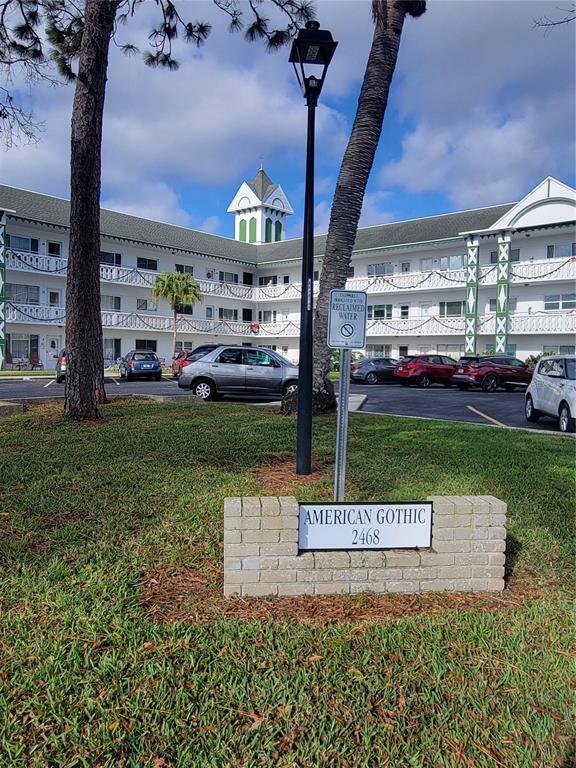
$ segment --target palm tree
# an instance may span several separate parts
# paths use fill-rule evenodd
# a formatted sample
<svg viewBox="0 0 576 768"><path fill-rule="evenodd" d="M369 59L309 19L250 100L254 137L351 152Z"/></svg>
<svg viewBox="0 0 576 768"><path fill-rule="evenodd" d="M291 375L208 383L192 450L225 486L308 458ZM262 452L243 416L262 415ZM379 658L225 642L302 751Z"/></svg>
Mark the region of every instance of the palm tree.
<svg viewBox="0 0 576 768"><path fill-rule="evenodd" d="M326 410L325 402L333 409L335 405L333 386L327 378L330 368L331 351L326 344L329 297L331 289L343 289L346 281L367 184L379 141L391 83L395 68L403 26L406 15L417 17L426 11L426 0L372 0L372 11L374 23L374 34L351 135L341 165L332 206L314 320L314 393L315 409Z"/></svg>
<svg viewBox="0 0 576 768"><path fill-rule="evenodd" d="M189 273L183 272L164 272L156 277L151 291L153 300L163 299L168 302L172 310L174 319L173 326L173 357L176 353L176 343L178 310L181 305L193 305L202 299L199 285L195 279Z"/></svg>

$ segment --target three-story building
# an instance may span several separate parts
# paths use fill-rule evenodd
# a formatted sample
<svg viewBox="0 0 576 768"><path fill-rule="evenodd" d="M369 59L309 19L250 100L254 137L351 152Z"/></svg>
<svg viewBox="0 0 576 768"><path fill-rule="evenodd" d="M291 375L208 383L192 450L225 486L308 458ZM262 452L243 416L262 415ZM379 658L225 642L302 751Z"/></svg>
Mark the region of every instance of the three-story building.
<svg viewBox="0 0 576 768"><path fill-rule="evenodd" d="M497 351L524 357L543 352L574 353L576 325L576 191L555 179L547 178L519 202L358 229L347 287L368 293L367 354L393 356L436 351L457 357L462 353ZM269 346L296 361L298 350L302 240L284 240L285 218L293 212L283 190L260 169L252 181L242 183L228 210L235 215L235 239L227 238L107 210L101 212L101 300L105 359L109 364L132 349L149 349L170 360L173 318L168 304L152 302L151 287L158 273L171 270L190 272L199 283L203 301L192 307L179 307L178 346L191 347L211 341ZM51 369L65 342L65 283L68 248L69 202L63 199L0 185L0 361L5 365L40 364ZM315 237L315 280L317 289L326 237Z"/></svg>

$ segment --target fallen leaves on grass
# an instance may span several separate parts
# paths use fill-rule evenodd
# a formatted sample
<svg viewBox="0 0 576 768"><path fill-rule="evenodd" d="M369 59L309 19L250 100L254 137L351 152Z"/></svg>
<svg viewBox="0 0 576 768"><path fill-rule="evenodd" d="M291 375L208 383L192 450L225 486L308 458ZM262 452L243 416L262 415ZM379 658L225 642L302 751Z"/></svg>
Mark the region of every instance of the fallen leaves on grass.
<svg viewBox="0 0 576 768"><path fill-rule="evenodd" d="M485 612L515 608L530 599L547 595L557 585L541 584L536 587L527 580L511 579L504 594L484 593L429 593L416 595L363 593L358 595L235 598L225 598L222 593L222 578L209 579L198 570L189 568L166 567L146 574L143 580L141 599L153 618L160 622L181 621L204 623L226 618L272 621L311 622L323 625L345 623L379 623L420 614L434 615L449 611L474 611ZM307 658L308 663L315 663L323 659L318 654ZM225 655L227 649L223 646L219 655Z"/></svg>

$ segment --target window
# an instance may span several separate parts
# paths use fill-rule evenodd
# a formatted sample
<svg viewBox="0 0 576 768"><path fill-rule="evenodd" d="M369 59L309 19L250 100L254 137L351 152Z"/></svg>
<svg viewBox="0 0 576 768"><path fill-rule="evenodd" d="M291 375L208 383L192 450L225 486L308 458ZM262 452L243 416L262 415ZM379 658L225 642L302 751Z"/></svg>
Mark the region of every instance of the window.
<svg viewBox="0 0 576 768"><path fill-rule="evenodd" d="M149 299L137 298L136 301L136 305L137 311L157 311L157 305Z"/></svg>
<svg viewBox="0 0 576 768"><path fill-rule="evenodd" d="M576 243L571 243L567 242L569 243L564 243L552 245L547 245L547 258L568 258L572 256L576 256Z"/></svg>
<svg viewBox="0 0 576 768"><path fill-rule="evenodd" d="M440 271L444 271L460 269L466 266L467 260L466 254L458 254L456 255L446 256L440 257L439 262L439 267Z"/></svg>
<svg viewBox="0 0 576 768"><path fill-rule="evenodd" d="M175 264L175 271L181 273L186 273L192 275L194 274L194 269L192 265Z"/></svg>
<svg viewBox="0 0 576 768"><path fill-rule="evenodd" d="M244 361L246 365L255 366L278 367L278 365L274 359L268 354L256 349L246 349L244 352Z"/></svg>
<svg viewBox="0 0 576 768"><path fill-rule="evenodd" d="M60 306L60 291L49 291L49 306L58 307Z"/></svg>
<svg viewBox="0 0 576 768"><path fill-rule="evenodd" d="M394 273L393 264L390 262L384 262L386 263L368 264L367 271L368 276L372 276L391 275Z"/></svg>
<svg viewBox="0 0 576 768"><path fill-rule="evenodd" d="M33 238L26 237L15 235L6 235L6 246L13 250L34 253L38 253L38 240Z"/></svg>
<svg viewBox="0 0 576 768"><path fill-rule="evenodd" d="M265 242L268 243L272 242L272 221L270 218L266 218L265 221Z"/></svg>
<svg viewBox="0 0 576 768"><path fill-rule="evenodd" d="M433 271L434 267L433 258L423 258L425 259L421 259L421 271L424 272L429 272Z"/></svg>
<svg viewBox="0 0 576 768"><path fill-rule="evenodd" d="M366 355L369 357L381 358L386 357L386 358L390 357L391 353L391 345L387 344L367 344L366 347Z"/></svg>
<svg viewBox="0 0 576 768"><path fill-rule="evenodd" d="M206 306L205 309L205 315L207 320L213 320L214 318L214 307L212 306Z"/></svg>
<svg viewBox="0 0 576 768"><path fill-rule="evenodd" d="M136 339L135 344L136 349L140 351L157 352L157 341L153 339Z"/></svg>
<svg viewBox="0 0 576 768"><path fill-rule="evenodd" d="M153 271L157 271L158 267L158 260L151 259L144 257L137 257L137 268L147 270Z"/></svg>
<svg viewBox="0 0 576 768"><path fill-rule="evenodd" d="M355 270L354 266L349 266L347 272L347 277L350 278L354 278L355 274Z"/></svg>
<svg viewBox="0 0 576 768"><path fill-rule="evenodd" d="M226 349L221 352L216 361L216 362L226 364L242 364L242 349Z"/></svg>
<svg viewBox="0 0 576 768"><path fill-rule="evenodd" d="M408 346L404 345L400 345L399 348L399 357L404 357L408 355Z"/></svg>
<svg viewBox="0 0 576 768"><path fill-rule="evenodd" d="M313 275L313 281L316 282L319 280L319 270L314 270Z"/></svg>
<svg viewBox="0 0 576 768"><path fill-rule="evenodd" d="M517 308L517 297L508 297L508 312L515 312ZM497 299L489 299L489 312L497 312Z"/></svg>
<svg viewBox="0 0 576 768"><path fill-rule="evenodd" d="M508 343L506 347L506 354L509 355L514 356L516 355L517 345L514 343Z"/></svg>
<svg viewBox="0 0 576 768"><path fill-rule="evenodd" d="M411 270L411 266L410 262L405 262L401 263L401 272L404 273L409 273Z"/></svg>
<svg viewBox="0 0 576 768"><path fill-rule="evenodd" d="M282 222L280 221L276 221L274 226L275 230L275 241L277 242L282 240Z"/></svg>
<svg viewBox="0 0 576 768"><path fill-rule="evenodd" d="M239 240L243 242L246 242L247 236L247 227L246 220L242 219L239 224Z"/></svg>
<svg viewBox="0 0 576 768"><path fill-rule="evenodd" d="M543 354L549 354L572 355L576 353L576 345L543 345Z"/></svg>
<svg viewBox="0 0 576 768"><path fill-rule="evenodd" d="M105 365L109 367L111 365L119 358L121 357L121 339L117 338L103 338L103 349Z"/></svg>
<svg viewBox="0 0 576 768"><path fill-rule="evenodd" d="M290 276L288 275L284 275L283 278L283 284L288 285L290 282Z"/></svg>
<svg viewBox="0 0 576 768"><path fill-rule="evenodd" d="M256 219L257 218L253 217L249 219L249 242L251 243L255 243L256 241Z"/></svg>
<svg viewBox="0 0 576 768"><path fill-rule="evenodd" d="M277 275L271 275L267 276L259 276L259 286L263 286L276 285L278 280Z"/></svg>
<svg viewBox="0 0 576 768"><path fill-rule="evenodd" d="M56 242L48 241L47 246L47 251L48 255L56 257L61 257L61 242Z"/></svg>
<svg viewBox="0 0 576 768"><path fill-rule="evenodd" d="M121 307L121 297L117 296L105 295L101 295L101 306L102 310L115 311L119 311Z"/></svg>
<svg viewBox="0 0 576 768"><path fill-rule="evenodd" d="M219 281L224 282L238 284L239 280L239 277L237 273L233 273L225 271L219 271Z"/></svg>
<svg viewBox="0 0 576 768"><path fill-rule="evenodd" d="M189 304L179 304L176 308L176 312L179 314L192 315L193 313L193 305ZM154 310L149 310L152 311Z"/></svg>
<svg viewBox="0 0 576 768"><path fill-rule="evenodd" d="M452 365L456 364L456 360L450 357L445 356L441 356L440 359L442 363L443 364L448 365Z"/></svg>
<svg viewBox="0 0 576 768"><path fill-rule="evenodd" d="M464 344L437 344L437 352L451 356L456 355L459 357L464 353Z"/></svg>
<svg viewBox="0 0 576 768"><path fill-rule="evenodd" d="M220 307L218 311L219 320L232 321L238 321L238 310L236 309L224 308Z"/></svg>
<svg viewBox="0 0 576 768"><path fill-rule="evenodd" d="M576 309L576 293L549 295L544 297L544 309L550 311L569 310Z"/></svg>
<svg viewBox="0 0 576 768"><path fill-rule="evenodd" d="M276 322L277 318L277 310L259 310L258 315L259 322L269 323L270 322Z"/></svg>
<svg viewBox="0 0 576 768"><path fill-rule="evenodd" d="M30 360L33 356L38 357L39 335L17 334L6 334L7 350L12 356L13 360Z"/></svg>
<svg viewBox="0 0 576 768"><path fill-rule="evenodd" d="M38 305L39 303L40 290L39 286L5 283L5 294L6 300L17 303Z"/></svg>
<svg viewBox="0 0 576 768"><path fill-rule="evenodd" d="M403 319L408 319L409 315L409 305L400 305L400 318Z"/></svg>
<svg viewBox="0 0 576 768"><path fill-rule="evenodd" d="M440 317L461 316L465 313L464 312L465 301L450 301L448 302L440 302Z"/></svg>
<svg viewBox="0 0 576 768"><path fill-rule="evenodd" d="M195 344L191 341L177 341L175 345L175 351L177 354L185 350L192 350Z"/></svg>
<svg viewBox="0 0 576 768"><path fill-rule="evenodd" d="M520 262L520 249L510 249L509 262ZM498 251L494 251L490 253L490 264L498 264Z"/></svg>
<svg viewBox="0 0 576 768"><path fill-rule="evenodd" d="M121 266L121 254L103 251L100 251L100 263L113 266Z"/></svg>
<svg viewBox="0 0 576 768"><path fill-rule="evenodd" d="M386 304L384 305L368 305L367 309L368 313L368 320L383 319L392 319L392 304Z"/></svg>

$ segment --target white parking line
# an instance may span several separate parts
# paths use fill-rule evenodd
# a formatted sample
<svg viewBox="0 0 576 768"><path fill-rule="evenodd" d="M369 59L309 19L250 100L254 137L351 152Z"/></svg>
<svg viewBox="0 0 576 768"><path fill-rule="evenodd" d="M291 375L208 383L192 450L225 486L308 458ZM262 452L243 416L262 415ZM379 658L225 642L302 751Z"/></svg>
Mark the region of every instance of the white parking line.
<svg viewBox="0 0 576 768"><path fill-rule="evenodd" d="M118 386L120 386L120 385L116 378L112 377L111 377L113 382Z"/></svg>
<svg viewBox="0 0 576 768"><path fill-rule="evenodd" d="M471 405L467 405L466 407L473 412L490 422L500 427L505 427L509 426L501 422L482 412Z"/></svg>
<svg viewBox="0 0 576 768"><path fill-rule="evenodd" d="M43 388L47 388L52 385L55 381L55 379L51 379L47 384L43 385Z"/></svg>

